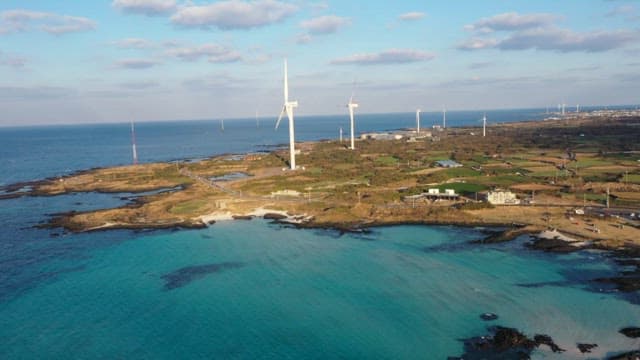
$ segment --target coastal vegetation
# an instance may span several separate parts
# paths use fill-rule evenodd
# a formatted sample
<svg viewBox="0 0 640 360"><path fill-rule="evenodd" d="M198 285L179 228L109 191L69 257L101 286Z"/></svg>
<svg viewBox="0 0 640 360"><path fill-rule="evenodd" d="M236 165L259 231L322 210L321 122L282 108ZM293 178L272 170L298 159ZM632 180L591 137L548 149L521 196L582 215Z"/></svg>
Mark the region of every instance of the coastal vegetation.
<svg viewBox="0 0 640 360"><path fill-rule="evenodd" d="M135 201L120 208L67 213L52 219L52 225L75 231L115 228L198 227L234 216L260 215L267 209L289 214L304 226L323 226L354 228L379 224L410 223L425 223L473 225L526 225L532 232L557 227L577 239L589 239L605 246L640 242L638 219L609 212L605 208L640 209L640 153L638 117L579 117L574 119L501 124L490 127L486 137L479 136L475 128L454 128L433 132L432 136L413 140L360 140L355 151L338 141L324 141L299 144L298 170L288 170L288 149L249 155L224 155L194 162L159 163L90 170L65 177L6 187L0 196L53 195L76 192L142 193ZM490 205L484 200L486 192L497 189L509 190L517 194L521 201L518 205ZM430 189L453 190L457 195L455 199L430 199L413 196L425 193ZM446 168L437 166L438 160L455 160L462 167ZM586 215L577 215L575 209L591 209Z"/></svg>

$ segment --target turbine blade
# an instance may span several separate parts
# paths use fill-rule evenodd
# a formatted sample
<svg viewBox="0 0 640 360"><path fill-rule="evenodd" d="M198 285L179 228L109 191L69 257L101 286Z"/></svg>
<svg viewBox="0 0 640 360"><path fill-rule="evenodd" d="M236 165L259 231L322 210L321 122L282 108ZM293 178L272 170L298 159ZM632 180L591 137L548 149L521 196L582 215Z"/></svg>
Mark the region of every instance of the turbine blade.
<svg viewBox="0 0 640 360"><path fill-rule="evenodd" d="M276 123L275 128L277 130L284 114L286 110L286 106L287 105L283 106L283 107L279 116Z"/></svg>
<svg viewBox="0 0 640 360"><path fill-rule="evenodd" d="M285 57L284 64L284 99L285 103L288 102L288 80L287 61Z"/></svg>

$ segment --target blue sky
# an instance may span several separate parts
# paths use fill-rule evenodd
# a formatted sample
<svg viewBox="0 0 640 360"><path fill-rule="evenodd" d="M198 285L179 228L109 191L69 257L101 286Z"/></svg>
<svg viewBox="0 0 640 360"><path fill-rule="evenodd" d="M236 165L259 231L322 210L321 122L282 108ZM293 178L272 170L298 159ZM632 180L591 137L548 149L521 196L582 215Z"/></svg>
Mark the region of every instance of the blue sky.
<svg viewBox="0 0 640 360"><path fill-rule="evenodd" d="M488 1L303 1L258 0L250 1L114 0L96 1L2 0L0 8L0 125L114 122L156 120L203 119L252 117L257 110L261 116L277 116L282 105L282 59L288 57L291 98L299 101L298 115L335 114L346 111L345 105L353 91L362 113L409 112L419 107L426 111L442 109L483 109L554 106L563 101L570 105L640 104L640 0Z"/></svg>

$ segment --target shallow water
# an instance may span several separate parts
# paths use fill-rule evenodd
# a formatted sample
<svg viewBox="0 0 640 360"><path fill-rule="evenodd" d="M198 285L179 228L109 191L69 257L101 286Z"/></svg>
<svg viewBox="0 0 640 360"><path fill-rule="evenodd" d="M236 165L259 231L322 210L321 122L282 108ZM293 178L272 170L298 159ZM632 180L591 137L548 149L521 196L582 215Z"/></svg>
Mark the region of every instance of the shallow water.
<svg viewBox="0 0 640 360"><path fill-rule="evenodd" d="M547 333L562 347L569 351L560 358L582 358L575 349L575 342L596 342L599 346L592 356L601 357L609 350L631 349L636 343L616 333L619 328L640 317L640 308L613 294L588 291L579 283L566 283L574 273L589 272L601 274L611 271L608 261L597 254L586 253L557 256L529 252L520 243L485 246L465 244L482 236L478 230L449 227L403 226L376 228L369 235L341 235L329 230L297 230L256 220L220 222L207 229L173 232L155 232L124 241L132 233L122 232L107 246L96 246L82 258L65 259L54 267L79 266L6 301L0 309L2 345L0 358L78 358L237 358L241 359L322 358L442 358L463 353L460 339L484 334L487 325L495 324L516 327L528 334ZM497 313L501 318L488 324L478 317L485 312ZM564 286L524 286L520 285L562 281ZM553 353L538 351L536 357L555 358Z"/></svg>

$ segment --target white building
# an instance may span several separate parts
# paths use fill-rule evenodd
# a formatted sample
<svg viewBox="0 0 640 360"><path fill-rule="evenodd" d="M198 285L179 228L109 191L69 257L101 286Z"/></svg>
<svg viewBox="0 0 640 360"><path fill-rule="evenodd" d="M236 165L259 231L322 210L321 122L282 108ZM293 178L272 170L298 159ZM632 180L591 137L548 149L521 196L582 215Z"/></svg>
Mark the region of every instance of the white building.
<svg viewBox="0 0 640 360"><path fill-rule="evenodd" d="M509 191L491 191L487 193L487 201L492 204L497 205L512 205L519 204L520 200L516 196L515 194Z"/></svg>

